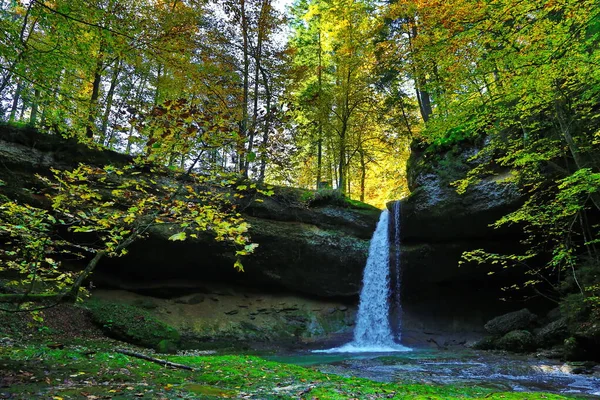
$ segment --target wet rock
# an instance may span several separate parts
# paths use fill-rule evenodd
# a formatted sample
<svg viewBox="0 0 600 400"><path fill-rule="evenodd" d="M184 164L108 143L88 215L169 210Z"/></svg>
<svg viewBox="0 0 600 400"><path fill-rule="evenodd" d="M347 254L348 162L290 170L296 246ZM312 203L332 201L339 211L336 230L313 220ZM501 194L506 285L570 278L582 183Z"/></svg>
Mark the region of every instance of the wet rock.
<svg viewBox="0 0 600 400"><path fill-rule="evenodd" d="M556 344L563 343L568 336L568 327L566 318L561 318L557 320L552 322L551 322L538 330L536 333L536 339L541 345L548 346Z"/></svg>
<svg viewBox="0 0 600 400"><path fill-rule="evenodd" d="M471 346L473 349L482 350L492 350L496 348L496 343L497 337L486 337L484 338L479 340L473 343Z"/></svg>
<svg viewBox="0 0 600 400"><path fill-rule="evenodd" d="M526 352L535 349L536 345L535 339L533 335L529 331L523 330L515 330L508 333L501 338L495 341L496 348L503 350L515 352Z"/></svg>
<svg viewBox="0 0 600 400"><path fill-rule="evenodd" d="M532 327L534 322L537 320L537 316L529 311L528 309L521 309L521 310L505 314L495 318L487 322L484 327L488 333L499 335L504 335L512 331L523 330Z"/></svg>

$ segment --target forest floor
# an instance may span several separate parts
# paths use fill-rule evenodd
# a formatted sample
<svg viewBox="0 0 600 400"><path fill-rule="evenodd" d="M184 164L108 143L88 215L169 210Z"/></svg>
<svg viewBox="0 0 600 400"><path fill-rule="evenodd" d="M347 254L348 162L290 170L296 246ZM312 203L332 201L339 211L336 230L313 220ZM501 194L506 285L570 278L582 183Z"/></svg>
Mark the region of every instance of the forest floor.
<svg viewBox="0 0 600 400"><path fill-rule="evenodd" d="M268 361L256 356L234 355L150 355L153 357L188 366L194 370L167 367L120 353L115 350L124 346L120 343L104 340L75 340L68 344L44 343L13 343L5 339L0 350L0 399L136 399L214 399L223 398L256 399L447 399L456 398L517 399L564 399L568 397L541 393L496 392L486 388L446 385L404 384L382 383L359 378L348 378L322 373L314 369Z"/></svg>
<svg viewBox="0 0 600 400"><path fill-rule="evenodd" d="M163 399L368 399L444 399L467 398L504 399L565 399L574 397L540 393L506 392L470 385L447 385L384 383L361 378L351 378L320 372L315 368L270 361L258 356L211 354L205 351L181 352L177 355L159 354L104 337L101 331L88 322L76 307L68 306L44 311L45 325L35 327L12 314L0 314L0 399ZM122 350L186 366L190 369L165 366L120 352Z"/></svg>

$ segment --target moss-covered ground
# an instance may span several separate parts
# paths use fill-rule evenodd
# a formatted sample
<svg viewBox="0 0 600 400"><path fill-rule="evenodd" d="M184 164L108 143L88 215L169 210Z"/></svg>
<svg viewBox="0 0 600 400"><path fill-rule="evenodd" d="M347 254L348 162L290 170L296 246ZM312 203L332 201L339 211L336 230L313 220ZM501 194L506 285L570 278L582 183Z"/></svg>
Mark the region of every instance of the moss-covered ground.
<svg viewBox="0 0 600 400"><path fill-rule="evenodd" d="M443 385L380 383L358 378L346 378L319 372L313 369L270 361L254 356L232 355L177 356L157 355L152 356L193 367L194 371L170 368L115 352L123 344L106 340L74 340L68 344L11 342L5 340L0 348L0 398L31 399L37 398L44 399L206 399L229 398L260 399L438 399L469 398L504 399L562 399L567 397L540 393L499 393L486 388Z"/></svg>

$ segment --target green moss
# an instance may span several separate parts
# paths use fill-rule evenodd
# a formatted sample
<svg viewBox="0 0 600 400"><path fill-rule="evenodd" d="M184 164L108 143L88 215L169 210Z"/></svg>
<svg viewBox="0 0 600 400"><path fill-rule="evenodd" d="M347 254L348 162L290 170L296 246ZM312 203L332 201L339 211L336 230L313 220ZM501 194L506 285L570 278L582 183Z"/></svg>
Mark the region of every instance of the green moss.
<svg viewBox="0 0 600 400"><path fill-rule="evenodd" d="M524 352L534 350L536 346L535 340L533 335L529 331L523 330L515 330L508 333L498 340L496 342L496 346L500 349L516 352Z"/></svg>
<svg viewBox="0 0 600 400"><path fill-rule="evenodd" d="M150 348L158 349L158 351L169 350L179 342L180 336L177 330L158 320L146 311L134 306L118 303L107 302L94 300L87 303L86 306L91 312L92 320L110 337L130 343Z"/></svg>
<svg viewBox="0 0 600 400"><path fill-rule="evenodd" d="M161 340L158 344L156 348L156 349L159 353L168 354L173 354L177 352L178 348L177 344L170 340Z"/></svg>
<svg viewBox="0 0 600 400"><path fill-rule="evenodd" d="M0 347L0 362L7 373L13 373L11 386L2 389L3 393L12 398L79 398L82 392L103 398L207 398L312 399L382 399L386 398L435 399L483 398L492 399L566 399L567 397L542 393L500 392L478 386L383 383L360 378L345 378L290 364L283 364L251 356L169 356L169 360L194 367L195 371L165 368L150 362L112 352L105 342L99 342L97 347L91 342L86 345L69 346L61 350L52 350L42 346Z"/></svg>

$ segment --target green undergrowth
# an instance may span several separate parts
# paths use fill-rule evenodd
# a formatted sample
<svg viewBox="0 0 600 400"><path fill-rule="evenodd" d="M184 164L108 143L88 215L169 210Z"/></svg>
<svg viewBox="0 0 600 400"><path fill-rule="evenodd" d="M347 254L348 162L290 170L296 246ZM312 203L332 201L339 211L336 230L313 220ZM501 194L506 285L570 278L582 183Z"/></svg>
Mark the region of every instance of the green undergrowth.
<svg viewBox="0 0 600 400"><path fill-rule="evenodd" d="M0 348L0 367L1 374L0 398L30 399L35 398L61 399L98 398L124 399L133 398L156 399L207 399L230 398L261 399L443 399L466 398L509 399L563 399L567 397L538 393L501 393L480 387L444 386L417 384L400 384L375 382L359 378L348 378L325 374L310 368L264 360L258 357L237 355L217 356L155 356L174 362L194 367L194 371L167 368L157 364L115 352L115 344L101 341L75 343L52 349L44 344L10 344Z"/></svg>

